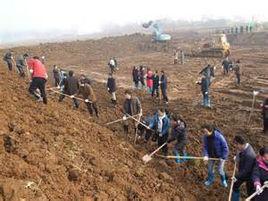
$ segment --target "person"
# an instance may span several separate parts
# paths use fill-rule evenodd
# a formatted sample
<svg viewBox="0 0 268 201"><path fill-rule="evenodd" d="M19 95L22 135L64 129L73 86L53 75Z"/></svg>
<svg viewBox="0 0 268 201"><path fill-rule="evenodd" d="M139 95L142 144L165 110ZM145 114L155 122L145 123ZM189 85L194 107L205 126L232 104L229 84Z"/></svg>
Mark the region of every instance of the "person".
<svg viewBox="0 0 268 201"><path fill-rule="evenodd" d="M214 180L214 167L217 162L218 164L218 171L221 178L221 183L223 187L227 188L228 184L227 186L226 175L224 169L225 162L228 156L229 150L226 139L225 138L220 130L209 124L204 124L202 127L204 134L203 142L204 152L204 161L208 161L208 177L205 183L206 186L210 186L213 184ZM218 161L214 160L209 160L209 158L214 158L218 159Z"/></svg>
<svg viewBox="0 0 268 201"><path fill-rule="evenodd" d="M159 97L159 78L158 71L156 70L153 76L153 85L152 92L151 96L154 97L155 93L157 98Z"/></svg>
<svg viewBox="0 0 268 201"><path fill-rule="evenodd" d="M178 49L177 48L174 52L174 64L177 64L178 63L179 53Z"/></svg>
<svg viewBox="0 0 268 201"><path fill-rule="evenodd" d="M167 104L168 104L167 89L167 77L164 71L162 69L161 73L160 82L160 87L164 102Z"/></svg>
<svg viewBox="0 0 268 201"><path fill-rule="evenodd" d="M184 156L188 155L186 153L187 135L187 126L185 122L182 118L177 117L176 115L172 115L171 120L171 125L172 129L171 133L171 137L168 141L168 143L170 143L176 140L176 143L173 150L174 155L178 157L180 156ZM186 160L181 160L178 158L176 158L175 160L177 164Z"/></svg>
<svg viewBox="0 0 268 201"><path fill-rule="evenodd" d="M132 73L133 82L136 89L140 88L139 87L139 71L137 67L135 66L133 66Z"/></svg>
<svg viewBox="0 0 268 201"><path fill-rule="evenodd" d="M3 59L7 64L9 71L12 71L13 67L14 64L15 66L14 53L14 52L15 51L11 50L9 51L4 55Z"/></svg>
<svg viewBox="0 0 268 201"><path fill-rule="evenodd" d="M212 67L209 63L206 67L201 70L199 74L202 75L204 75L209 82L210 85L212 81L215 76L214 71L214 67Z"/></svg>
<svg viewBox="0 0 268 201"><path fill-rule="evenodd" d="M58 65L53 65L53 71L54 83L55 87L59 87L60 81L60 69L56 66Z"/></svg>
<svg viewBox="0 0 268 201"><path fill-rule="evenodd" d="M239 201L240 195L240 186L244 183L246 183L247 191L248 196L249 196L254 193L254 187L253 183L251 179L252 172L255 164L256 159L256 155L254 150L252 146L248 143L246 141L241 135L236 135L234 138L234 143L236 146L237 152L237 156L236 154L235 159L238 165L238 170L234 178L232 178L234 182L232 196L232 201Z"/></svg>
<svg viewBox="0 0 268 201"><path fill-rule="evenodd" d="M59 98L59 102L62 102L65 97L65 94L70 96L72 98L74 106L74 108L78 108L79 107L79 103L77 99L75 97L76 94L78 93L79 85L78 79L76 78L73 71L71 69L68 74L68 76L64 81L63 95L62 93Z"/></svg>
<svg viewBox="0 0 268 201"><path fill-rule="evenodd" d="M227 57L223 60L222 64L222 68L223 68L224 75L226 75L230 72L229 71L230 62L228 57Z"/></svg>
<svg viewBox="0 0 268 201"><path fill-rule="evenodd" d="M59 81L60 90L63 94L64 92L64 87L66 80L68 76L67 72L61 69L60 70L60 83Z"/></svg>
<svg viewBox="0 0 268 201"><path fill-rule="evenodd" d="M78 95L82 95L85 101L85 103L89 112L92 117L93 115L93 109L98 119L99 115L97 104L97 100L94 92L91 86L92 85L90 85L82 80L79 84L79 88L77 96Z"/></svg>
<svg viewBox="0 0 268 201"><path fill-rule="evenodd" d="M33 58L28 65L32 80L31 81L29 89L29 93L35 97L40 101L43 101L44 104L47 104L47 100L45 87L47 80L48 77L46 69L39 59L39 57L35 56ZM39 96L36 92L36 91L38 88L42 96Z"/></svg>
<svg viewBox="0 0 268 201"><path fill-rule="evenodd" d="M124 117L123 115L124 125L124 131L127 135L129 131L129 123L126 119L128 118L126 117L138 115L139 117L139 119L142 115L142 109L140 101L137 97L132 96L132 92L130 90L126 90L125 93L125 100L123 104L123 109ZM135 122L135 130L137 127L137 122Z"/></svg>
<svg viewBox="0 0 268 201"><path fill-rule="evenodd" d="M261 148L259 152L259 158L258 156L256 162L252 175L252 179L254 183L255 189L258 193L259 194L255 197L255 201L267 201L268 195L268 188L261 190L261 186L264 185L264 182L268 181L268 147L266 146L265 146Z"/></svg>
<svg viewBox="0 0 268 201"><path fill-rule="evenodd" d="M185 56L183 50L180 50L181 62L182 66L185 62Z"/></svg>
<svg viewBox="0 0 268 201"><path fill-rule="evenodd" d="M21 77L25 77L25 73L24 69L27 68L27 61L26 61L29 56L26 52L25 54L22 55L17 58L16 62L16 66L18 70L19 74Z"/></svg>
<svg viewBox="0 0 268 201"><path fill-rule="evenodd" d="M149 140L151 136L152 135L151 130L150 130L143 125L149 126L151 121L153 120L153 115L150 114L152 113L147 113L145 117L142 117L140 121L142 123L138 123L137 128L137 133L139 136L139 138L142 138L144 135L144 143L147 143Z"/></svg>
<svg viewBox="0 0 268 201"><path fill-rule="evenodd" d="M112 74L115 73L116 70L118 70L117 63L117 59L116 61L115 57L111 57L108 63L108 65Z"/></svg>
<svg viewBox="0 0 268 201"><path fill-rule="evenodd" d="M107 84L107 89L108 91L111 95L111 99L112 103L116 105L117 103L116 94L116 90L117 90L115 78L113 76L111 72L108 77Z"/></svg>
<svg viewBox="0 0 268 201"><path fill-rule="evenodd" d="M208 79L207 79L205 75L202 75L201 80L202 81L198 81L197 84L201 85L201 90L203 97L203 99L202 106L210 108L211 107L209 93L209 87L210 87L209 83L210 83Z"/></svg>
<svg viewBox="0 0 268 201"><path fill-rule="evenodd" d="M145 88L145 67L142 65L141 64L139 71L139 80L141 84L142 88Z"/></svg>
<svg viewBox="0 0 268 201"><path fill-rule="evenodd" d="M164 143L167 143L169 131L170 123L170 121L165 112L165 109L161 108L162 109L158 109L157 113L154 116L149 126L150 129L154 130L156 139L157 139L158 143L158 147L162 146ZM167 156L168 152L168 148L167 144L161 148L162 153L166 156Z"/></svg>
<svg viewBox="0 0 268 201"><path fill-rule="evenodd" d="M153 93L152 92L153 84L153 73L149 67L147 71L146 81L149 94Z"/></svg>
<svg viewBox="0 0 268 201"><path fill-rule="evenodd" d="M79 79L80 81L81 82L86 83L90 85L92 84L91 79L90 81L90 77L89 79L85 74L81 74Z"/></svg>
<svg viewBox="0 0 268 201"><path fill-rule="evenodd" d="M268 134L268 97L266 98L265 99L261 105L262 110L263 124L263 130L264 134Z"/></svg>
<svg viewBox="0 0 268 201"><path fill-rule="evenodd" d="M233 70L235 74L237 83L239 86L240 84L241 71L240 66L240 60L237 60L233 67Z"/></svg>

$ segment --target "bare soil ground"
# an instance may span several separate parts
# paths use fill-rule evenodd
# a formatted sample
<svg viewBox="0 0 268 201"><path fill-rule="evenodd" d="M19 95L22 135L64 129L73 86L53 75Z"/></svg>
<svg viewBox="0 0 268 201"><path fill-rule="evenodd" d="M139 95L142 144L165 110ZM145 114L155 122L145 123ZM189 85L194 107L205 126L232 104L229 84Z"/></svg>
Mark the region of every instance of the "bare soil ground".
<svg viewBox="0 0 268 201"><path fill-rule="evenodd" d="M99 40L79 41L64 43L43 44L31 47L20 47L14 49L16 54L28 52L34 55L45 55L47 60L46 65L50 71L53 64L68 69L73 69L77 74L82 73L88 74L94 81L93 87L96 92L101 113L100 119L90 118L83 103L78 110L73 110L69 98L60 104L57 95L49 93L49 103L46 107L41 103L34 102L27 93L27 81L18 77L15 73L9 73L3 63L0 69L0 126L0 158L1 162L0 183L0 200L128 200L179 200L184 201L227 200L228 190L221 187L218 180L212 188L206 188L203 184L206 174L206 165L201 161L189 161L183 164L177 164L172 160L164 160L157 157L145 166L141 159L143 155L155 149L156 145L152 142L146 145L139 143L133 145L134 134L130 135L127 143L120 123L107 127L105 123L122 117L119 107L113 109L104 83L107 78L107 63L110 56L117 56L120 69L116 75L118 82L121 87L118 92L119 106L123 103L123 88L132 87L131 74L132 66L143 64L154 70L164 70L168 73L170 102L167 109L183 116L189 127L189 143L186 149L190 155L198 156L202 155L202 134L199 127L205 122L211 122L221 128L229 143L231 150L230 159L234 155L233 137L237 132L242 130L245 136L256 150L268 143L268 137L263 135L261 131L262 125L260 111L257 106L265 95L258 96L251 122L248 122L252 101L252 90L268 87L268 64L267 33L256 33L252 36L247 34L232 39L232 58L241 59L243 73L241 86L235 86L233 75L223 76L219 66L216 71L216 78L212 85L212 99L213 109L209 110L200 106L201 97L199 87L195 83L198 73L207 62L218 64L220 60L189 58L185 65L173 65L172 48L165 52L160 52L146 48L150 42L149 36L137 34L120 37L106 38ZM201 41L202 36L196 33L177 34L171 46L189 48ZM153 100L145 91L135 91L136 95L140 97L144 112L154 112L157 107L163 104L157 100ZM229 175L234 166L229 159L226 167Z"/></svg>

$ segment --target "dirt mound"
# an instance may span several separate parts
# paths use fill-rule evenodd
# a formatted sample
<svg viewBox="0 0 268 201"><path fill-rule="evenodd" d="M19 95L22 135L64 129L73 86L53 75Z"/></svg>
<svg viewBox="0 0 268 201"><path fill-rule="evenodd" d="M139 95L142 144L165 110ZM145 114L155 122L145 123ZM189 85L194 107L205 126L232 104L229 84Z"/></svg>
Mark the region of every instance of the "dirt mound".
<svg viewBox="0 0 268 201"><path fill-rule="evenodd" d="M172 112L179 114L186 120L189 130L189 142L187 149L189 155L200 156L202 151L202 134L199 127L206 122L212 122L223 131L229 143L231 150L230 158L235 152L232 141L235 134L242 130L245 136L256 150L268 142L267 137L261 134L261 120L259 110L255 109L249 126L248 119L251 108L252 90L267 86L265 75L267 71L265 54L268 52L267 48L243 48L236 46L232 47L232 57L241 59L243 66L242 83L239 87L234 84L234 78L230 76L222 76L220 68L216 72L216 78L211 87L213 110L207 110L200 107L200 89L195 83L198 74L207 61L196 58L187 61L184 66L173 65L172 54L152 51L141 51L139 45L149 41L150 37L137 34L129 36L63 43L43 44L39 46L14 48L17 55L28 51L34 55L45 55L47 59L46 65L50 71L52 64L57 64L61 67L85 73L95 80L93 87L97 92L98 103L100 108L100 119L89 119L85 106L81 104L80 110L72 110L71 102L67 99L59 105L56 94L50 93L48 106L33 101L27 94L27 84L25 80L18 78L16 74L11 74L6 71L6 67L1 66L0 71L0 162L0 178L34 182L47 199L52 200L182 200L189 201L193 200L204 201L209 199L223 201L227 199L229 189L223 189L217 180L214 188L206 188L203 184L206 174L206 165L201 161L189 161L183 164L177 164L172 160L166 161L157 157L145 166L141 160L143 155L151 151L156 147L155 143L133 145L133 135L127 143L120 124L116 124L106 127L105 123L122 117L122 113L109 103L110 98L104 85L98 81L106 81L108 57L117 56L120 70L116 75L119 85L125 87L130 87L132 83L130 73L133 65L145 64L155 70L163 69L167 72L169 81L169 93L170 99L168 109ZM154 100L144 91L140 91L135 94L141 98L144 113L154 112L156 108L163 105L158 100ZM118 89L119 105L122 105L124 88ZM186 35L184 40L179 40L190 46L193 42ZM227 162L226 168L229 175L233 168L232 162ZM255 57L250 57L253 50ZM169 146L170 154L173 146ZM261 95L256 101L261 101Z"/></svg>
<svg viewBox="0 0 268 201"><path fill-rule="evenodd" d="M111 131L89 120L87 113L79 111L74 111L65 104L60 104L52 98L47 106L35 102L27 94L27 86L24 80L19 79L16 74L10 74L1 67L0 72L1 76L0 85L0 120L1 124L0 153L1 169L0 178L1 196L6 199L11 196L9 192L14 192L14 200L128 200L148 200L156 198L160 200L170 199L187 194L179 183L175 184L173 179L165 180L157 176L161 173L150 166L144 165L141 159L143 154L134 149L131 145L123 141ZM31 192L31 188L36 188L35 192ZM24 187L28 185L32 187L29 189ZM31 185L27 181L33 182Z"/></svg>

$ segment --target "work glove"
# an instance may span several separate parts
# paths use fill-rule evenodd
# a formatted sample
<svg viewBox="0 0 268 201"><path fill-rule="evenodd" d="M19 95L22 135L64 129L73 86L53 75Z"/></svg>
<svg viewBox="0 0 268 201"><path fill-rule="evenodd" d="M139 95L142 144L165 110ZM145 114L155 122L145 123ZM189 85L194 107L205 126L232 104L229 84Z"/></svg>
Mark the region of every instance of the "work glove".
<svg viewBox="0 0 268 201"><path fill-rule="evenodd" d="M74 95L71 95L70 98L74 98Z"/></svg>
<svg viewBox="0 0 268 201"><path fill-rule="evenodd" d="M111 89L107 88L108 91L111 91L109 90Z"/></svg>
<svg viewBox="0 0 268 201"><path fill-rule="evenodd" d="M89 103L89 100L87 99L84 100L86 101L84 102Z"/></svg>
<svg viewBox="0 0 268 201"><path fill-rule="evenodd" d="M208 92L205 92L205 94L208 94Z"/></svg>
<svg viewBox="0 0 268 201"><path fill-rule="evenodd" d="M122 119L125 121L126 119L127 121L127 118L125 114Z"/></svg>
<svg viewBox="0 0 268 201"><path fill-rule="evenodd" d="M233 160L236 161L236 156L235 157L234 155Z"/></svg>
<svg viewBox="0 0 268 201"><path fill-rule="evenodd" d="M203 160L206 161L208 161L208 156L204 156Z"/></svg>
<svg viewBox="0 0 268 201"><path fill-rule="evenodd" d="M263 188L262 190L260 185L257 185L256 188L257 195L259 195L263 192Z"/></svg>
<svg viewBox="0 0 268 201"><path fill-rule="evenodd" d="M253 91L253 95L255 96L259 94L261 92L257 91Z"/></svg>
<svg viewBox="0 0 268 201"><path fill-rule="evenodd" d="M234 183L237 181L236 177L232 177L233 184Z"/></svg>
<svg viewBox="0 0 268 201"><path fill-rule="evenodd" d="M158 133L159 137L162 137L164 135L160 132Z"/></svg>

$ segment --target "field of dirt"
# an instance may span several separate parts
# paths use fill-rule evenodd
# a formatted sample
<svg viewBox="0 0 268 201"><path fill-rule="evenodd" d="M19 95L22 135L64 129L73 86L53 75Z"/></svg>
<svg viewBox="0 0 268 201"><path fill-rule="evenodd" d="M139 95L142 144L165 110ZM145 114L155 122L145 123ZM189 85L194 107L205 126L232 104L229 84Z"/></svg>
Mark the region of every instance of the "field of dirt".
<svg viewBox="0 0 268 201"><path fill-rule="evenodd" d="M218 177L214 187L207 188L203 185L206 175L206 165L201 161L191 161L181 164L177 164L172 160L164 160L156 157L146 165L142 163L142 156L156 148L156 144L152 142L146 145L142 143L133 144L134 133L126 142L121 123L106 127L105 123L123 117L119 109L112 107L104 82L107 78L107 64L109 57L115 56L118 60L120 70L115 74L120 88L118 92L119 106L123 105L123 89L132 87L131 74L132 66L143 64L154 70L166 70L169 81L169 93L170 100L168 108L171 112L179 114L186 120L189 128L189 143L186 151L191 155L199 157L202 153L202 134L199 127L205 122L212 122L223 131L231 148L230 158L226 166L229 176L233 168L231 159L234 154L233 137L238 131L243 131L245 136L256 150L268 143L268 137L261 133L262 125L260 112L258 105L265 95L261 94L257 99L250 123L248 122L252 101L252 93L253 89L268 88L268 49L266 43L268 38L266 33L246 34L237 38L230 38L233 43L231 52L233 59L241 59L243 73L241 86L236 86L233 75L223 76L219 65L216 71L216 78L212 85L212 110L205 109L200 106L201 99L200 88L195 82L202 67L209 62L216 65L220 64L220 60L212 59L188 58L185 65L173 65L173 47L194 48L203 36L197 33L176 34L167 52L156 51L148 47L150 43L150 36L136 34L128 36L106 38L99 40L78 41L65 43L48 43L30 47L22 47L14 48L16 55L28 52L32 55L46 55L46 65L50 72L54 63L65 69L73 69L77 74L84 73L94 80L93 88L96 92L101 113L99 119L90 118L83 103L78 110L73 110L69 98L58 104L57 95L49 92L49 102L47 106L36 102L27 94L27 81L18 77L15 72L9 73L6 66L2 62L0 69L0 121L1 125L0 130L0 152L1 167L0 178L0 200L104 200L154 200L203 201L208 200L223 201L227 200L229 190L221 188ZM144 112L154 112L162 103L157 100L153 100L145 91L134 91L141 100ZM172 152L171 144L168 152Z"/></svg>

